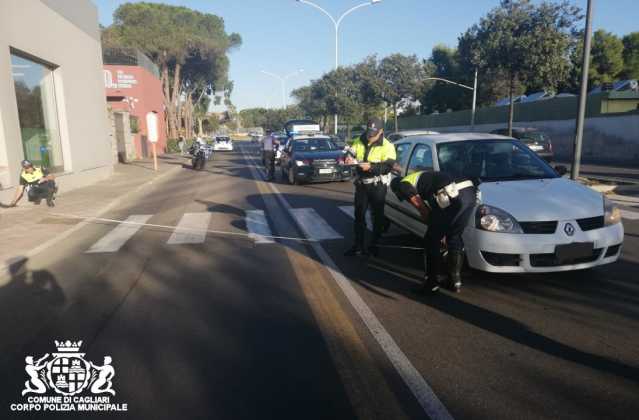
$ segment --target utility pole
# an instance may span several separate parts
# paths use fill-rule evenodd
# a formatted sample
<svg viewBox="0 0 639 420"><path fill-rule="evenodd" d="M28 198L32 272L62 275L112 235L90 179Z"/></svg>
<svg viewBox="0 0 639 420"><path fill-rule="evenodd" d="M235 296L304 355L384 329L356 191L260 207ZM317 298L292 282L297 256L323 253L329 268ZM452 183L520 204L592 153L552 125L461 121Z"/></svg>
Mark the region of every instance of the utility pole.
<svg viewBox="0 0 639 420"><path fill-rule="evenodd" d="M576 180L579 176L581 163L581 159L584 127L586 106L588 91L588 79L590 59L592 30L593 4L594 0L588 0L587 8L586 25L584 36L584 45L582 71L581 87L579 99L579 104L573 154L573 162L571 170L571 179Z"/></svg>
<svg viewBox="0 0 639 420"><path fill-rule="evenodd" d="M337 19L336 19L327 11L320 6L308 0L297 0L297 2L313 7L327 16L333 22L335 33L335 70L339 69L339 29L341 23L345 17L360 8L380 3L383 0L371 0L353 7L345 12ZM334 114L334 127L335 135L337 135L338 127L338 115Z"/></svg>

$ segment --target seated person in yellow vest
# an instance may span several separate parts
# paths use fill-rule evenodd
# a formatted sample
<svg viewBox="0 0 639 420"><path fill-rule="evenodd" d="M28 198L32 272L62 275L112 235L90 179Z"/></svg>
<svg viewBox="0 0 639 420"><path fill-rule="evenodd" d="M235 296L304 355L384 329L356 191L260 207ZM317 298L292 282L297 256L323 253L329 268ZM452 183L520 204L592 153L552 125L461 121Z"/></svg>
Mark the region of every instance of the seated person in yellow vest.
<svg viewBox="0 0 639 420"><path fill-rule="evenodd" d="M355 210L355 218L354 225L355 241L351 248L346 251L344 255L348 256L378 254L378 243L388 223L384 215L385 199L387 187L390 183L392 170L396 159L395 146L384 137L383 122L378 118L371 118L367 124L367 130L360 138L356 139L350 147L349 157L345 160L348 165L356 165L355 192L354 202ZM372 210L373 226L373 234L369 249L365 248L366 220L365 216L369 206Z"/></svg>
<svg viewBox="0 0 639 420"><path fill-rule="evenodd" d="M45 199L48 206L54 207L54 196L57 191L53 175L49 174L47 170L43 168L34 166L29 160L23 160L21 164L23 169L20 175L20 184L17 188L15 197L11 204L12 207L15 206L22 197L26 189L28 200L36 204L40 204L41 200Z"/></svg>
<svg viewBox="0 0 639 420"><path fill-rule="evenodd" d="M448 249L447 263L448 267L448 285L454 292L459 292L462 284L461 279L461 272L464 261L464 246L462 236L475 207L477 199L475 186L472 181L464 179L456 179L448 173L442 172L425 171L411 174L403 178L397 177L391 183L391 188L399 200L408 200L420 213L424 221L429 226L424 239L424 252L426 268L426 274L424 283L417 291L423 294L436 292L439 288L440 284L446 280L446 276L441 273L442 259L440 248L442 239L446 238Z"/></svg>

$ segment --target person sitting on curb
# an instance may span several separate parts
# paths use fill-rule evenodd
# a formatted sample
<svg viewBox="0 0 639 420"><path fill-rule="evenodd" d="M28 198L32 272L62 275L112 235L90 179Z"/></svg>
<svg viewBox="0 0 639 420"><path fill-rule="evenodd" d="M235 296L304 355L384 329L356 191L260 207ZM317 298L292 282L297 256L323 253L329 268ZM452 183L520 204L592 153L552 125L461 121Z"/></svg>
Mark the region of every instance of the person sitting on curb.
<svg viewBox="0 0 639 420"><path fill-rule="evenodd" d="M53 208L54 204L55 194L57 190L53 175L49 174L45 168L37 167L27 160L21 161L22 170L20 176L20 185L17 187L14 199L11 203L9 207L15 207L22 197L26 188L29 201L39 205L41 200L45 199L48 206Z"/></svg>

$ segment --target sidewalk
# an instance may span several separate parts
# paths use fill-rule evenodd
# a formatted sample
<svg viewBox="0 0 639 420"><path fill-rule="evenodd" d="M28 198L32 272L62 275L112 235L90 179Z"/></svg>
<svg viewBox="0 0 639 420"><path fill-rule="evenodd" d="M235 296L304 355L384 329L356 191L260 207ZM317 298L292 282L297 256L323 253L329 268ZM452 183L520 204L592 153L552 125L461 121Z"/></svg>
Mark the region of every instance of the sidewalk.
<svg viewBox="0 0 639 420"><path fill-rule="evenodd" d="M0 208L0 275L6 272L7 266L17 259L30 256L71 234L75 230L83 226L82 221L57 218L50 213L99 215L113 207L125 198L134 195L152 181L167 177L181 169L185 160L178 155L166 155L158 158L158 173L154 172L152 160L142 160L124 164L119 164L115 167L113 176L90 186L66 192L62 191L58 193L55 207L49 208L43 200L42 205L33 205L24 196L16 208Z"/></svg>

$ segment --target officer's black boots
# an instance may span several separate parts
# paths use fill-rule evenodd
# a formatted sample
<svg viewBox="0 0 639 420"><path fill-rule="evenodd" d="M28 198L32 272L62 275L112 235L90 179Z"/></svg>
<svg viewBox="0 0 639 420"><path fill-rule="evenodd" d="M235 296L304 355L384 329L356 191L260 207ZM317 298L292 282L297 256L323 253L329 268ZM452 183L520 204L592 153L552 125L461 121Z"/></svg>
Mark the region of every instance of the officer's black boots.
<svg viewBox="0 0 639 420"><path fill-rule="evenodd" d="M448 258L448 269L450 286L451 290L455 292L459 292L461 288L462 284L461 273L463 267L464 261L464 253L461 251L449 251Z"/></svg>
<svg viewBox="0 0 639 420"><path fill-rule="evenodd" d="M425 276L422 284L414 288L414 293L421 295L431 295L437 293L440 287L440 281L444 279L444 276L437 276L434 280L429 276Z"/></svg>

